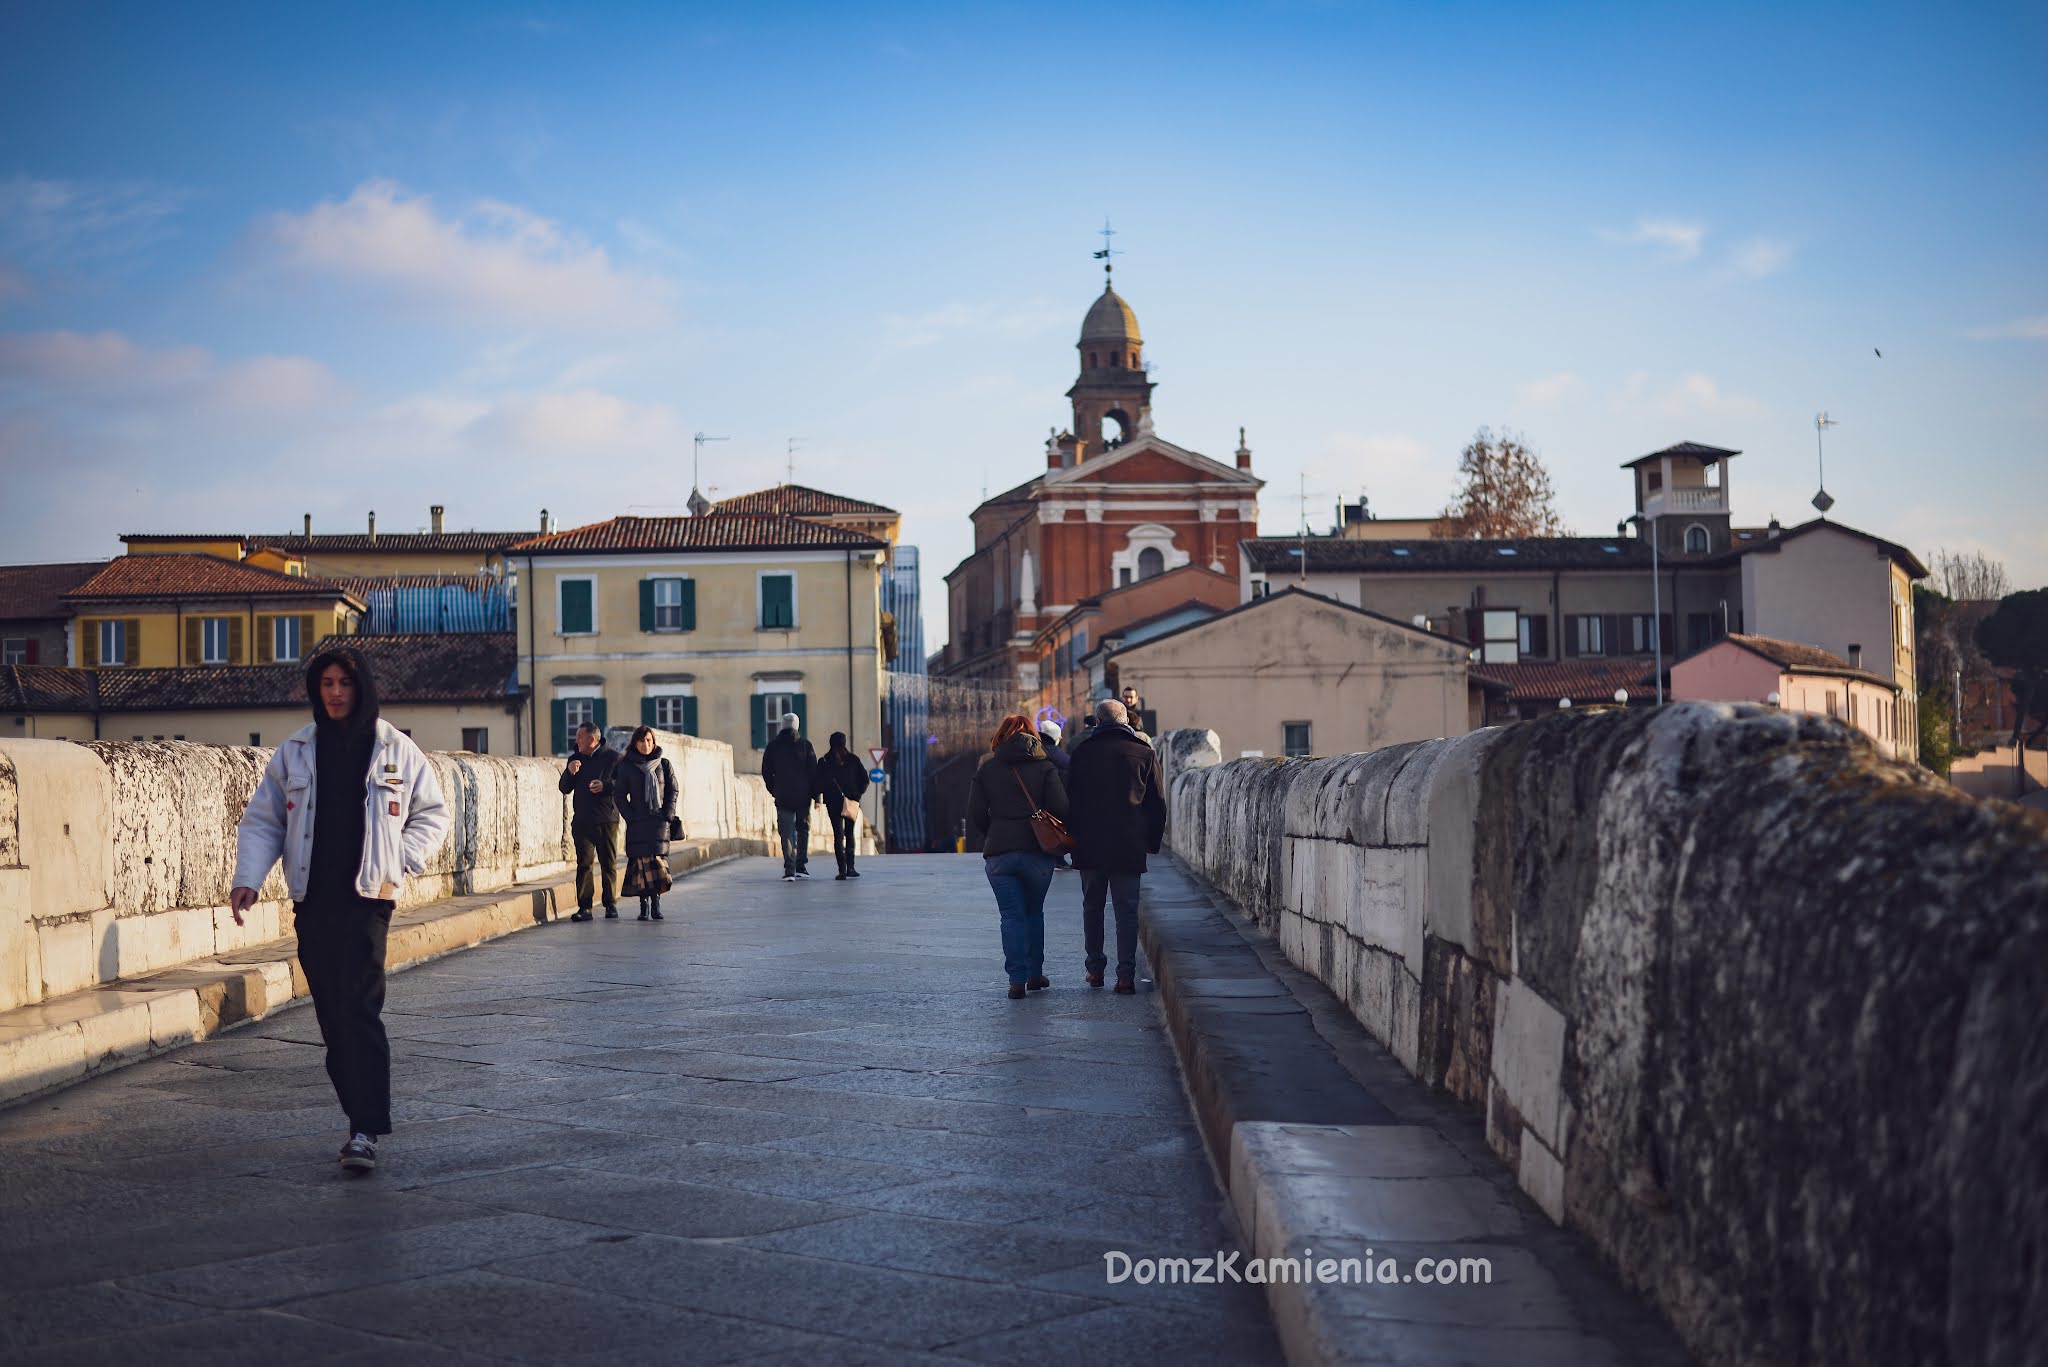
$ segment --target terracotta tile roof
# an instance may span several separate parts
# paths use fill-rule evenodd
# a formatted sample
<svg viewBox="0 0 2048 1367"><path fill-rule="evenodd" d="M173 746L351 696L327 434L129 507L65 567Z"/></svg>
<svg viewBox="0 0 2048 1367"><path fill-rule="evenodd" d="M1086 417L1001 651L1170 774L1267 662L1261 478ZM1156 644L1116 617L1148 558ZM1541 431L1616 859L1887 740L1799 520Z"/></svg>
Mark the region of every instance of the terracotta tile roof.
<svg viewBox="0 0 2048 1367"><path fill-rule="evenodd" d="M1731 632L1719 645L1731 643L1761 657L1785 670L1859 679L1893 688L1893 682L1871 671L1856 667L1824 648L1780 639ZM1685 658L1690 659L1705 652L1700 650Z"/></svg>
<svg viewBox="0 0 2048 1367"><path fill-rule="evenodd" d="M624 516L522 542L513 549L522 554L690 551L751 551L797 549L884 549L887 543L873 537L825 524L782 514L714 513L699 517L648 517Z"/></svg>
<svg viewBox="0 0 2048 1367"><path fill-rule="evenodd" d="M63 600L64 596L90 579L110 562L99 561L0 566L0 620L64 619L70 617L70 610Z"/></svg>
<svg viewBox="0 0 2048 1367"><path fill-rule="evenodd" d="M851 515L898 516L896 509L795 484L786 483L770 488L721 500L713 506L713 513L779 513L802 517Z"/></svg>
<svg viewBox="0 0 2048 1367"><path fill-rule="evenodd" d="M1474 680L1502 687L1509 702L1554 702L1568 697L1576 704L1611 701L1615 690L1625 688L1633 696L1652 695L1655 689L1655 663L1650 657L1627 656L1553 661L1532 661L1509 664L1473 664L1469 673Z"/></svg>
<svg viewBox="0 0 2048 1367"><path fill-rule="evenodd" d="M385 551L403 553L452 552L494 552L535 535L531 530L510 531L381 532L373 538L366 532L338 534L278 534L241 532L210 534L178 533L142 533L122 535L125 544L182 543L204 541L232 541L250 549L266 547L296 554Z"/></svg>
<svg viewBox="0 0 2048 1367"><path fill-rule="evenodd" d="M0 711L91 711L95 694L102 712L271 708L308 709L302 664L295 663L246 667L69 669L57 666L0 666ZM351 645L367 658L385 703L502 702L513 696L517 649L510 633L436 636L332 637L319 643L314 652L337 645Z"/></svg>
<svg viewBox="0 0 2048 1367"><path fill-rule="evenodd" d="M1648 571L1652 556L1647 542L1625 537L1558 537L1495 539L1438 539L1358 540L1314 536L1302 538L1251 538L1240 543L1251 569L1270 574L1293 574L1302 559L1295 553L1305 549L1310 572L1434 572L1497 573L1519 570L1620 569Z"/></svg>
<svg viewBox="0 0 2048 1367"><path fill-rule="evenodd" d="M348 596L344 586L331 580L289 575L204 554L174 553L131 555L116 559L65 596L70 602L205 597L264 597L331 598Z"/></svg>

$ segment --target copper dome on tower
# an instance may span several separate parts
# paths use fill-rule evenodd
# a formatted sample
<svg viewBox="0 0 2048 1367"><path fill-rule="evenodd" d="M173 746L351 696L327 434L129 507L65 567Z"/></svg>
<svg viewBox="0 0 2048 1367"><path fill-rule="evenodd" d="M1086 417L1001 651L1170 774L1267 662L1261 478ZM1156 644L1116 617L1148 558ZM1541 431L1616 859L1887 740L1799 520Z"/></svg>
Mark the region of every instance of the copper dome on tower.
<svg viewBox="0 0 2048 1367"><path fill-rule="evenodd" d="M1128 304L1108 286L1091 306L1085 317L1080 337L1081 342L1104 341L1138 343L1142 342L1135 314Z"/></svg>

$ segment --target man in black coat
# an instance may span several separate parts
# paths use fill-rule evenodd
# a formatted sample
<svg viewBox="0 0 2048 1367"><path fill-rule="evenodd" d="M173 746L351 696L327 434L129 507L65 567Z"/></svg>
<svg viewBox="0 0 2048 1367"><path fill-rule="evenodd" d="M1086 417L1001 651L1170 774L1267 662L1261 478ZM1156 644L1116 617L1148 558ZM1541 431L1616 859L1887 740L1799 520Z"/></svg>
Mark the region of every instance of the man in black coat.
<svg viewBox="0 0 2048 1367"><path fill-rule="evenodd" d="M616 919L623 822L614 797L613 772L621 756L603 744L602 734L594 724L580 723L575 734L576 753L571 756L558 783L561 793L573 795L571 831L577 857L577 911L568 919L585 923L593 919L592 906L600 891L606 918Z"/></svg>
<svg viewBox="0 0 2048 1367"><path fill-rule="evenodd" d="M811 744L798 733L799 719L794 713L782 716L777 736L764 748L761 775L776 806L778 832L784 863L783 882L808 878L809 808L820 796L818 759Z"/></svg>
<svg viewBox="0 0 2048 1367"><path fill-rule="evenodd" d="M1116 992L1134 993L1141 876L1147 869L1147 856L1160 850L1167 818L1162 776L1156 752L1130 725L1124 704L1110 699L1097 705L1097 724L1088 740L1074 750L1066 780L1070 805L1069 827L1077 843L1072 859L1082 878L1087 979L1091 986L1101 986L1107 961L1104 952L1104 901L1114 900L1118 954Z"/></svg>

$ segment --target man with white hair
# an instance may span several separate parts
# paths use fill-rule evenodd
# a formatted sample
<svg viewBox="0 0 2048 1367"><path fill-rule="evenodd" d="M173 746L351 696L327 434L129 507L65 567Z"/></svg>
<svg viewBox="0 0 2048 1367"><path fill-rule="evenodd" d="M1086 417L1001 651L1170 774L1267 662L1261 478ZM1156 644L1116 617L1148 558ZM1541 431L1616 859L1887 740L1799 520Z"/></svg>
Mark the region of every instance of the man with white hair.
<svg viewBox="0 0 2048 1367"><path fill-rule="evenodd" d="M784 866L782 880L790 882L808 878L809 811L812 803L822 799L818 760L812 745L799 734L800 718L793 713L782 716L777 736L764 748L761 775L777 810L777 827Z"/></svg>
<svg viewBox="0 0 2048 1367"><path fill-rule="evenodd" d="M1069 827L1075 839L1074 865L1082 874L1084 940L1087 980L1091 986L1103 986L1107 959L1104 950L1104 904L1113 898L1117 933L1117 994L1134 994L1141 876L1147 869L1147 856L1160 850L1167 816L1159 761L1151 745L1131 727L1125 705L1112 699L1097 704L1094 733L1075 749L1066 779L1069 801Z"/></svg>

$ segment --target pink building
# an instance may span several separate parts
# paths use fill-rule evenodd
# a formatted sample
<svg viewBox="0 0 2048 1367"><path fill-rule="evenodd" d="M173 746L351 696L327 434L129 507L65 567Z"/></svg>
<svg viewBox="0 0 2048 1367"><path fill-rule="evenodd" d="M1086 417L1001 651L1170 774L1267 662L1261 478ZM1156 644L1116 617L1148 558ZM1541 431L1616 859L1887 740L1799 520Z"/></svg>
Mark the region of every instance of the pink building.
<svg viewBox="0 0 2048 1367"><path fill-rule="evenodd" d="M1773 704L1787 710L1837 717L1869 735L1887 757L1911 756L1917 748L1902 742L1906 711L1900 705L1900 687L1882 676L1818 647L1753 635L1733 634L1675 663L1670 670L1672 700L1746 701Z"/></svg>

